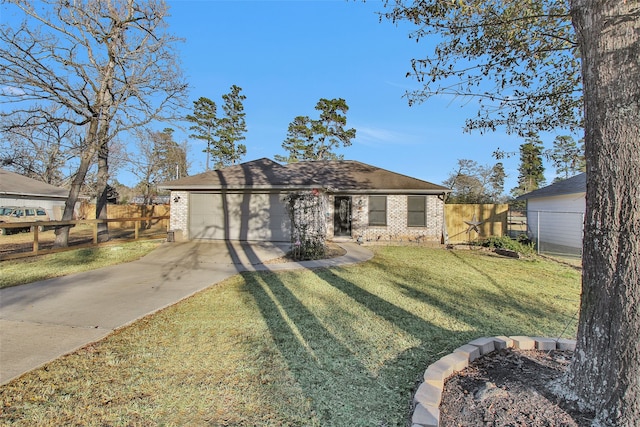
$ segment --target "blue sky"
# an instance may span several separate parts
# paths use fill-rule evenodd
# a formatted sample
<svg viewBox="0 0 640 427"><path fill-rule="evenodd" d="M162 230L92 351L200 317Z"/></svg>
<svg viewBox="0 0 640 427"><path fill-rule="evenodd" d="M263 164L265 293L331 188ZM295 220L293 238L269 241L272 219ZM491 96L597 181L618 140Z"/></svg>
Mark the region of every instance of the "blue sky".
<svg viewBox="0 0 640 427"><path fill-rule="evenodd" d="M486 134L462 132L465 119L475 114L474 101L439 97L409 108L404 91L421 87L415 80L405 77L412 58L422 58L432 51L433 43L426 40L417 43L407 37L412 27L405 24L397 26L387 21L380 22L375 12L383 9L379 1L360 2L336 0L318 1L247 1L169 0L171 33L186 39L180 47L183 67L191 85L190 98L207 97L222 105L221 97L234 84L240 86L247 98L244 104L248 131L244 142L247 147L246 161L285 153L281 147L289 123L298 115L317 117L314 107L320 98L344 98L350 108L347 114L348 126L356 128L357 134L352 145L339 151L347 159L356 160L435 183L442 183L455 168L459 158L472 159L483 165L494 165L491 153L498 148L516 152L522 139L499 132ZM191 162L190 175L205 169L205 158L198 140L190 140L189 158ZM516 156L503 161L508 174L505 192L516 185L518 160Z"/></svg>
<svg viewBox="0 0 640 427"><path fill-rule="evenodd" d="M352 146L338 150L346 159L359 161L435 183L441 184L456 167L458 159L471 159L490 167L497 161L490 156L497 148L516 153L523 139L501 133L463 133L465 119L477 113L475 100L435 96L421 104L410 107L404 95L406 91L422 87L414 79L406 77L412 58L426 58L438 41L424 39L417 43L408 36L414 27L405 23L395 25L388 21L380 21L376 12L384 9L380 0L360 1L332 0L250 0L166 0L170 8L169 32L186 40L178 46L183 69L190 85L190 102L205 96L222 105L222 97L235 84L243 89L247 128L245 161L285 154L281 146L290 122L298 115L318 116L314 107L320 98L344 98L350 108L347 114L348 126L358 130ZM190 175L205 171L205 158L201 141L188 139L188 131L172 125L176 129L175 138L180 142L189 141ZM503 161L508 176L505 183L505 192L516 186L518 159L517 155ZM121 183L133 186L138 180L123 167L116 177ZM548 184L554 179L553 169L547 164L546 176ZM548 149L552 146L553 136L542 137ZM159 124L157 130L162 130L167 124Z"/></svg>

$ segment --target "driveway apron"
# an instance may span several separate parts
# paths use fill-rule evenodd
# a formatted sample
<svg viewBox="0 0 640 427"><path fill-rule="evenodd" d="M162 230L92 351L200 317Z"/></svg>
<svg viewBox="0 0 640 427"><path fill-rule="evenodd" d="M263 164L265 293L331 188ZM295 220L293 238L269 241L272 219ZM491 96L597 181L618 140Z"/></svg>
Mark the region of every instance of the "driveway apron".
<svg viewBox="0 0 640 427"><path fill-rule="evenodd" d="M371 252L354 244L341 245L348 251L345 256L328 260L264 265L264 261L283 256L289 248L289 244L223 242L217 241L196 241L181 243L165 243L140 260L128 263L10 288L0 289L0 384L4 384L22 374L38 367L45 363L105 337L114 330L173 304L242 271L255 270L275 270L332 266L364 261L372 256Z"/></svg>

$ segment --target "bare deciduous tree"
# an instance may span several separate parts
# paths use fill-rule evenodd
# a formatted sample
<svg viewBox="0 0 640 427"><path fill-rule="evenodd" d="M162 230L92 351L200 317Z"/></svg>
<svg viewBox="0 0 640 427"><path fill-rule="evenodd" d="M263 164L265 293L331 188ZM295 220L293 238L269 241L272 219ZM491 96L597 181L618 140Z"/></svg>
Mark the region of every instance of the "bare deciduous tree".
<svg viewBox="0 0 640 427"><path fill-rule="evenodd" d="M59 113L60 107L56 106L42 107L38 114L19 113L9 117L3 117L0 121L0 132L2 136L0 143L0 165L7 167L20 174L52 185L63 186L67 178L65 171L71 167L70 160L79 155L82 150L79 128L67 122L56 119Z"/></svg>
<svg viewBox="0 0 640 427"><path fill-rule="evenodd" d="M79 158L79 165L73 177L63 219L70 219L83 182L94 158L98 159L98 184L101 190L96 209L97 218L106 218L106 192L109 175L109 142L119 134L144 125L152 121L170 118L178 107L183 106L187 85L183 80L174 47L179 40L167 32L167 7L162 0L92 0L80 1L42 0L35 4L18 0L6 0L6 6L18 11L25 18L21 24L5 24L0 27L0 83L2 102L13 107L9 114L37 115L41 105L56 105L62 107L61 116L54 118L84 129L83 150ZM61 246L67 245L68 229L57 230L56 245ZM108 239L106 227L99 232L103 239Z"/></svg>
<svg viewBox="0 0 640 427"><path fill-rule="evenodd" d="M138 188L142 194L144 205L152 204L152 198L158 194L157 186L162 182L187 176L188 165L187 160L187 150L186 145L179 145L173 138L173 129L167 128L160 132L147 129L142 129L137 132L136 143L137 151L134 158L130 162L131 167L130 171L139 179Z"/></svg>

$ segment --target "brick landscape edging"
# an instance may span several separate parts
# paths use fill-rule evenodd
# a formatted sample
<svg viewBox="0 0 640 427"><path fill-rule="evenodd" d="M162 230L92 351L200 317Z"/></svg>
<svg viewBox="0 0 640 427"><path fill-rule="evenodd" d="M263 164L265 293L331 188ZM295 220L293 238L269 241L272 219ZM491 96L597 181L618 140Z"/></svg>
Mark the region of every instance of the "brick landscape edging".
<svg viewBox="0 0 640 427"><path fill-rule="evenodd" d="M445 381L448 377L466 368L470 362L494 351L509 348L513 348L525 350L575 350L576 341L562 338L553 338L518 336L495 336L478 338L456 349L450 354L443 357L428 367L424 374L423 381L418 388L413 398L415 406L412 418L412 427L439 427L439 408Z"/></svg>

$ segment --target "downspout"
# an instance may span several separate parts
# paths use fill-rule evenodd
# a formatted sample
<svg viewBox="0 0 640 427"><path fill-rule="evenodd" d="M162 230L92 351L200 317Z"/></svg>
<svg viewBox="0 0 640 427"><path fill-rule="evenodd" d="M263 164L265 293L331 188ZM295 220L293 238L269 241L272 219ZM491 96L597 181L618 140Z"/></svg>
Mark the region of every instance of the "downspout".
<svg viewBox="0 0 640 427"><path fill-rule="evenodd" d="M447 194L448 193L444 192L436 197L443 202L442 213L442 221L441 240L441 244L448 244L449 242L449 238L447 229L445 211L446 213L445 206L445 201L447 197Z"/></svg>

